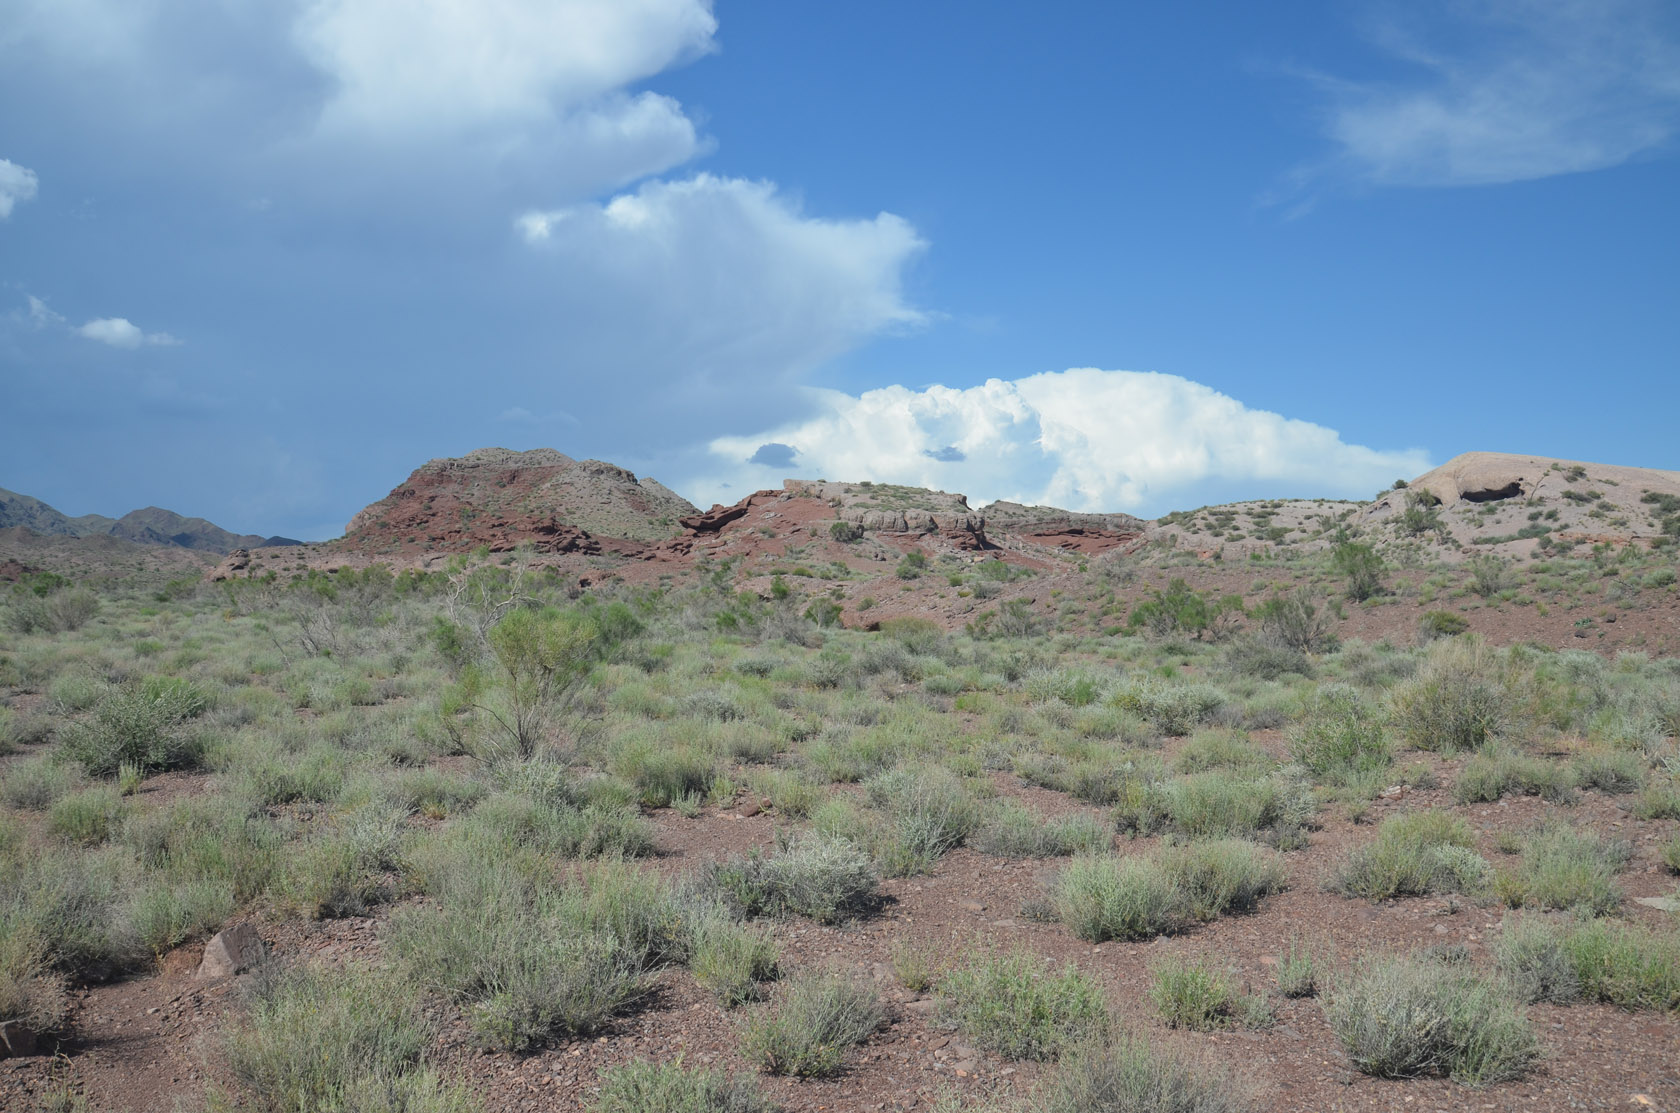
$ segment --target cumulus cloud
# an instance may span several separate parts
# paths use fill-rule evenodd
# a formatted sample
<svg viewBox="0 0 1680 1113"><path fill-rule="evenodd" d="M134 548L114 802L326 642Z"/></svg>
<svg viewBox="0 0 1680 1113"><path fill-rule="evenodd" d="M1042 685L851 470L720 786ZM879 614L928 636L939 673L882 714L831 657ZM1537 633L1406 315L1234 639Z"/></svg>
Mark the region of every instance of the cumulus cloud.
<svg viewBox="0 0 1680 1113"><path fill-rule="evenodd" d="M802 476L875 480L962 491L977 503L1003 499L1083 510L1120 510L1155 515L1187 501L1198 490L1289 490L1300 495L1363 497L1395 480L1427 470L1431 462L1422 450L1381 451L1344 442L1333 429L1253 408L1199 383L1171 375L1085 368L988 382L967 389L885 387L855 396L832 390L814 390L815 416L755 434L717 438L709 444L714 468L690 485L703 497L718 498L727 490L772 486L785 476L752 459L763 445L790 446Z"/></svg>
<svg viewBox="0 0 1680 1113"><path fill-rule="evenodd" d="M568 369L598 371L592 383L628 414L641 414L644 425L663 412L694 424L728 415L773 421L800 401L785 394L811 369L877 333L919 325L925 317L902 294L903 269L923 250L923 242L908 222L887 212L868 219L832 220L810 217L769 183L701 175L682 181L655 181L601 203L526 214L517 226L545 266L543 277L555 308L554 326Z"/></svg>
<svg viewBox="0 0 1680 1113"><path fill-rule="evenodd" d="M38 176L31 170L0 157L0 219L9 218L16 204L34 199L38 188Z"/></svg>
<svg viewBox="0 0 1680 1113"><path fill-rule="evenodd" d="M181 342L166 332L147 333L125 318L116 317L90 320L74 330L78 336L114 347L125 349L136 349L143 345L162 346L174 346Z"/></svg>
<svg viewBox="0 0 1680 1113"><path fill-rule="evenodd" d="M1320 80L1330 99L1326 130L1340 151L1333 165L1373 183L1404 186L1444 186L1504 183L1612 167L1667 144L1680 129L1680 18L1666 0L1483 0L1451 6L1429 35L1395 23L1381 28L1377 44L1414 73L1409 79L1390 81ZM1411 18L1439 6L1406 9ZM1450 48L1430 45L1437 38L1451 38Z"/></svg>

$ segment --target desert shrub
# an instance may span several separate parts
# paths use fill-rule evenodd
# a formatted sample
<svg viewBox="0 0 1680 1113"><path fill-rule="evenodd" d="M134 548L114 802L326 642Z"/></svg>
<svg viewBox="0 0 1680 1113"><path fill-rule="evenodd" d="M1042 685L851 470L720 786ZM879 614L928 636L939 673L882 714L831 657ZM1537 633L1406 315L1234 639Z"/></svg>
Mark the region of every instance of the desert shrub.
<svg viewBox="0 0 1680 1113"><path fill-rule="evenodd" d="M436 906L406 907L392 917L389 933L390 950L420 982L461 1000L476 1038L487 1046L516 1051L540 1046L556 1035L592 1033L645 991L642 972L680 946L676 911L657 882L647 884L622 872L598 874L586 885L557 890L532 888L501 871L487 870Z"/></svg>
<svg viewBox="0 0 1680 1113"><path fill-rule="evenodd" d="M741 1045L743 1054L768 1074L829 1078L840 1070L847 1048L866 1040L886 1018L874 988L841 974L805 974L785 982L773 1007L760 1012L743 1028Z"/></svg>
<svg viewBox="0 0 1680 1113"><path fill-rule="evenodd" d="M96 980L136 966L148 956L126 911L133 892L133 857L112 846L89 850L57 847L36 851L16 844L0 855L0 952L15 946L24 954L37 956L52 972Z"/></svg>
<svg viewBox="0 0 1680 1113"><path fill-rule="evenodd" d="M757 927L737 923L720 909L715 914L697 916L690 929L688 962L697 982L728 1008L760 998L760 984L774 977L778 959L778 948L767 932Z"/></svg>
<svg viewBox="0 0 1680 1113"><path fill-rule="evenodd" d="M82 777L81 771L76 767L52 760L50 755L45 754L9 763L0 782L0 801L11 807L31 811L44 811L78 786Z"/></svg>
<svg viewBox="0 0 1680 1113"><path fill-rule="evenodd" d="M14 593L5 612L7 628L18 634L43 633L62 633L79 629L99 613L100 605L98 600L89 590L79 589L54 590L45 595Z"/></svg>
<svg viewBox="0 0 1680 1113"><path fill-rule="evenodd" d="M884 865L888 872L900 876L924 871L948 851L962 844L983 820L981 809L957 776L939 765L897 769L879 776L867 785L871 802L885 811L891 823L893 836Z"/></svg>
<svg viewBox="0 0 1680 1113"><path fill-rule="evenodd" d="M1171 736L1188 735L1197 726L1208 721L1224 702L1224 696L1213 686L1200 683L1169 683L1146 677L1118 689L1110 698L1113 703L1151 722L1161 733Z"/></svg>
<svg viewBox="0 0 1680 1113"><path fill-rule="evenodd" d="M1124 1033L1090 1041L1065 1058L1048 1085L1039 1107L1043 1113L1244 1113L1256 1107L1222 1069L1176 1045L1153 1046L1139 1035Z"/></svg>
<svg viewBox="0 0 1680 1113"><path fill-rule="evenodd" d="M1671 872L1680 873L1680 834L1676 834L1664 843L1660 851L1660 857L1664 864Z"/></svg>
<svg viewBox="0 0 1680 1113"><path fill-rule="evenodd" d="M747 778L752 791L769 800L771 806L783 817L796 819L808 816L821 801L824 795L821 789L796 771L779 769L753 770Z"/></svg>
<svg viewBox="0 0 1680 1113"><path fill-rule="evenodd" d="M1456 636L1469 630L1469 622L1461 615L1454 612L1442 610L1429 610L1424 613L1420 620L1419 629L1421 639L1425 641Z"/></svg>
<svg viewBox="0 0 1680 1113"><path fill-rule="evenodd" d="M1161 638L1186 633L1197 638L1219 639L1235 631L1245 611L1240 596L1232 595L1216 598L1210 594L1194 591L1183 578L1173 578L1166 591L1152 590L1152 598L1136 605L1130 613L1127 627L1133 630L1146 630Z"/></svg>
<svg viewBox="0 0 1680 1113"><path fill-rule="evenodd" d="M1150 858L1080 857L1068 865L1057 878L1053 899L1058 917L1078 938L1097 943L1109 939L1136 940L1180 931L1190 923L1193 915L1190 899L1172 875Z"/></svg>
<svg viewBox="0 0 1680 1113"><path fill-rule="evenodd" d="M467 1113L475 1104L465 1090L445 1085L422 1062L430 1034L411 991L399 981L368 967L333 968L297 967L260 976L250 998L245 1019L234 1026L226 1038L225 1050L231 1075L253 1107L275 1113L311 1113L332 1109L407 1111L411 1113Z"/></svg>
<svg viewBox="0 0 1680 1113"><path fill-rule="evenodd" d="M1337 571L1348 577L1347 593L1349 598L1357 602L1362 602L1382 592L1384 588L1382 577L1384 570L1384 562L1372 545L1350 541L1343 541L1336 545L1331 554L1332 562Z"/></svg>
<svg viewBox="0 0 1680 1113"><path fill-rule="evenodd" d="M1402 814L1383 821L1372 841L1348 854L1335 870L1329 886L1346 896L1374 900L1439 891L1472 891L1485 880L1488 864L1471 850L1475 837L1465 822L1440 811L1421 811Z"/></svg>
<svg viewBox="0 0 1680 1113"><path fill-rule="evenodd" d="M873 899L879 877L867 854L849 841L812 832L794 840L784 852L771 858L756 854L715 865L696 880L701 892L715 895L745 916L801 914L823 923L836 923L862 912Z"/></svg>
<svg viewBox="0 0 1680 1113"><path fill-rule="evenodd" d="M1300 998L1313 996L1317 992L1320 974L1318 961L1314 954L1297 940L1292 938L1287 948L1278 957L1275 969L1275 978L1279 993L1288 998Z"/></svg>
<svg viewBox="0 0 1680 1113"><path fill-rule="evenodd" d="M0 907L0 1020L16 1024L33 1035L44 1035L59 1031L67 1017L69 1004L63 977L53 970L48 941L30 925L13 922Z"/></svg>
<svg viewBox="0 0 1680 1113"><path fill-rule="evenodd" d="M1383 956L1368 957L1347 979L1334 988L1326 1005L1326 1017L1358 1070L1377 1077L1402 1078L1439 1074L1472 1086L1521 1077L1539 1055L1539 1044L1530 1024L1500 984L1460 966L1449 965L1421 956Z"/></svg>
<svg viewBox="0 0 1680 1113"><path fill-rule="evenodd" d="M1337 644L1332 615L1318 606L1309 589L1303 588L1292 593L1275 595L1262 604L1254 613L1258 627L1257 644L1274 649L1273 662L1290 665L1284 672L1299 672L1306 676L1310 667L1305 654L1330 652Z"/></svg>
<svg viewBox="0 0 1680 1113"><path fill-rule="evenodd" d="M1475 637L1463 637L1432 644L1417 675L1396 688L1393 699L1393 723L1400 736L1414 748L1447 752L1477 749L1511 729L1516 712L1508 666L1495 651Z"/></svg>
<svg viewBox="0 0 1680 1113"><path fill-rule="evenodd" d="M1112 841L1111 828L1085 815L1072 815L1047 822L1011 799L993 809L984 825L966 841L981 853L1010 858L1037 858L1096 852L1106 849Z"/></svg>
<svg viewBox="0 0 1680 1113"><path fill-rule="evenodd" d="M1613 877L1626 864L1632 849L1625 841L1604 839L1592 830L1554 822L1531 832L1523 841L1518 869L1499 875L1499 895L1512 907L1572 910L1583 915L1607 915L1619 907L1623 896Z"/></svg>
<svg viewBox="0 0 1680 1113"><path fill-rule="evenodd" d="M420 768L404 771L382 785L381 796L387 803L409 813L418 813L439 820L469 807L484 797L487 789L483 783L434 768Z"/></svg>
<svg viewBox="0 0 1680 1113"><path fill-rule="evenodd" d="M1173 768L1180 773L1195 773L1218 769L1229 769L1242 771L1263 770L1274 764L1269 755L1247 740L1246 735L1236 731L1215 729L1198 732L1182 747L1173 761Z"/></svg>
<svg viewBox="0 0 1680 1113"><path fill-rule="evenodd" d="M1212 1031L1239 1022L1246 1012L1245 1001L1237 991L1230 973L1201 960L1170 957L1153 964L1150 997L1162 1019L1172 1028L1184 1028L1196 1031Z"/></svg>
<svg viewBox="0 0 1680 1113"><path fill-rule="evenodd" d="M392 811L370 807L348 815L290 848L281 862L272 892L281 904L314 919L365 914L369 908L391 898L393 891L386 877L402 865L399 848L401 818Z"/></svg>
<svg viewBox="0 0 1680 1113"><path fill-rule="evenodd" d="M118 789L111 785L99 784L62 797L51 806L47 828L53 836L77 843L88 844L104 842L121 822L126 811L126 804Z"/></svg>
<svg viewBox="0 0 1680 1113"><path fill-rule="evenodd" d="M149 678L142 683L113 690L100 699L87 718L70 724L63 732L62 750L66 757L81 764L91 776L112 777L126 763L147 772L190 766L198 762L203 747L188 722L202 713L207 703L203 694L195 685L166 678Z"/></svg>
<svg viewBox="0 0 1680 1113"><path fill-rule="evenodd" d="M1091 1035L1107 1021L1107 1007L1100 983L1070 963L1059 972L1046 972L1042 957L1021 949L1006 954L987 956L959 964L938 983L940 1013L969 1036L977 1046L1012 1059L1055 1059L1066 1047Z"/></svg>
<svg viewBox="0 0 1680 1113"><path fill-rule="evenodd" d="M1156 857L1160 867L1187 899L1191 913L1199 920L1208 921L1226 913L1251 911L1263 896L1282 890L1288 872L1276 852L1239 839L1194 842L1188 845L1163 848Z"/></svg>
<svg viewBox="0 0 1680 1113"><path fill-rule="evenodd" d="M1386 715L1356 689L1346 684L1325 684L1318 687L1305 701L1300 714L1286 734L1291 758L1318 779L1343 785L1388 768L1392 761L1392 748L1386 733Z"/></svg>
<svg viewBox="0 0 1680 1113"><path fill-rule="evenodd" d="M1611 794L1627 794L1637 792L1645 785L1647 777L1646 765L1640 755L1626 752L1614 751L1588 753L1578 756L1574 764L1574 776L1582 788L1591 788Z"/></svg>
<svg viewBox="0 0 1680 1113"><path fill-rule="evenodd" d="M1269 680L1277 680L1289 675L1312 676L1312 666L1307 654L1301 650L1285 644L1276 644L1270 639L1245 635L1234 638L1223 654L1222 665L1233 676Z"/></svg>
<svg viewBox="0 0 1680 1113"><path fill-rule="evenodd" d="M1632 812L1635 818L1647 820L1654 819L1680 819L1680 775L1659 775L1652 778L1635 802Z"/></svg>
<svg viewBox="0 0 1680 1113"><path fill-rule="evenodd" d="M140 943L153 954L160 955L191 939L208 936L220 928L234 912L237 906L232 884L217 878L198 878L171 884L155 879L150 880L129 906L128 914Z"/></svg>
<svg viewBox="0 0 1680 1113"><path fill-rule="evenodd" d="M1532 757L1495 745L1474 756L1466 765L1454 787L1454 797L1459 803L1494 802L1509 794L1535 795L1553 803L1570 803L1575 797L1576 777L1570 767L1541 758Z"/></svg>
<svg viewBox="0 0 1680 1113"><path fill-rule="evenodd" d="M940 971L945 964L941 954L933 947L918 945L901 940L892 947L891 962L895 974L905 988L917 993L925 992L937 982Z"/></svg>
<svg viewBox="0 0 1680 1113"><path fill-rule="evenodd" d="M594 1107L595 1113L771 1113L775 1107L764 1097L752 1077L711 1070L685 1068L681 1062L658 1063L647 1060L636 1060L619 1067L609 1068L602 1073L600 1091Z"/></svg>
<svg viewBox="0 0 1680 1113"><path fill-rule="evenodd" d="M621 750L614 764L614 772L639 788L641 802L647 807L667 807L684 797L707 792L717 773L716 761L710 753L685 745L673 745L666 741L649 741L628 744Z"/></svg>
<svg viewBox="0 0 1680 1113"><path fill-rule="evenodd" d="M1264 832L1281 846L1296 846L1302 842L1301 829L1310 823L1317 808L1305 783L1282 773L1257 778L1220 769L1156 782L1138 781L1126 786L1127 792L1115 806L1115 822L1122 831L1134 831L1145 835L1168 830L1192 839L1248 837Z"/></svg>
<svg viewBox="0 0 1680 1113"><path fill-rule="evenodd" d="M1514 921L1508 918L1494 949L1501 969L1526 1000L1566 1004L1581 998L1602 1001L1621 1007L1680 1010L1680 935L1608 919L1569 923L1527 916Z"/></svg>

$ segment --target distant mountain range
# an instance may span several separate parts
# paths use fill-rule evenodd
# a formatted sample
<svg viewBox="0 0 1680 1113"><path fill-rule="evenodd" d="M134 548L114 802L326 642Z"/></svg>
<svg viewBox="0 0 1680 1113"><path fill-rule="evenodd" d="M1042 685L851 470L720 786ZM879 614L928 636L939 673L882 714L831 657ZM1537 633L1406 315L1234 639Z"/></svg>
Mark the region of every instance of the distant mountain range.
<svg viewBox="0 0 1680 1113"><path fill-rule="evenodd" d="M189 518L165 509L150 507L132 511L118 519L95 514L72 517L33 497L0 488L0 528L23 527L40 534L73 537L109 536L139 544L181 548L210 553L227 553L236 549L295 545L300 543L289 538L234 534L202 518Z"/></svg>

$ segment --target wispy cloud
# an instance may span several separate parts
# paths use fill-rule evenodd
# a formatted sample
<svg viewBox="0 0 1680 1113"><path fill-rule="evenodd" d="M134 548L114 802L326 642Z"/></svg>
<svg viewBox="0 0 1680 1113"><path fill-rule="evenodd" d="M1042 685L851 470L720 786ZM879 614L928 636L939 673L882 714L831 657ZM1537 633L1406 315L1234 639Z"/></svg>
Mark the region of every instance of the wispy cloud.
<svg viewBox="0 0 1680 1113"><path fill-rule="evenodd" d="M701 497L721 498L723 491L775 486L792 466L803 476L877 480L962 491L981 502L1002 498L1088 510L1125 510L1153 514L1196 501L1197 493L1225 495L1243 488L1317 496L1359 497L1430 467L1427 454L1417 449L1383 451L1345 442L1334 429L1249 407L1200 383L1171 375L1085 368L985 383L968 389L888 387L853 395L831 390L812 391L818 412L813 417L754 434L712 440L712 473L683 486Z"/></svg>
<svg viewBox="0 0 1680 1113"><path fill-rule="evenodd" d="M1668 0L1464 0L1414 5L1372 31L1373 42L1412 75L1395 79L1315 78L1329 100L1324 129L1337 148L1334 156L1304 172L1305 180L1342 175L1383 186L1457 186L1505 183L1609 168L1666 146L1680 130L1680 9Z"/></svg>
<svg viewBox="0 0 1680 1113"><path fill-rule="evenodd" d="M36 196L38 188L38 178L34 171L0 157L0 220L9 218L16 204L31 200Z"/></svg>

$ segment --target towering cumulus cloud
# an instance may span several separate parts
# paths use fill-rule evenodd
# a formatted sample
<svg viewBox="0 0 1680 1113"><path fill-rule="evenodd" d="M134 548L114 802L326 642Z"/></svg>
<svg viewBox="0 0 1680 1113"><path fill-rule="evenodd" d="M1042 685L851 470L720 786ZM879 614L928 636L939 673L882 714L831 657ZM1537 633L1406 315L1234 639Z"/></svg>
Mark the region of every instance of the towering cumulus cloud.
<svg viewBox="0 0 1680 1113"><path fill-rule="evenodd" d="M1198 489L1237 490L1247 484L1308 495L1363 497L1396 478L1426 471L1430 461L1421 450L1381 451L1345 443L1333 429L1255 409L1199 383L1172 375L1084 368L988 382L969 389L888 387L856 395L816 390L816 416L758 434L715 439L709 449L721 468L711 482L721 492L778 482L773 464L791 463L801 476L872 479L964 491L980 501L1002 498L1081 509L1158 513Z"/></svg>

